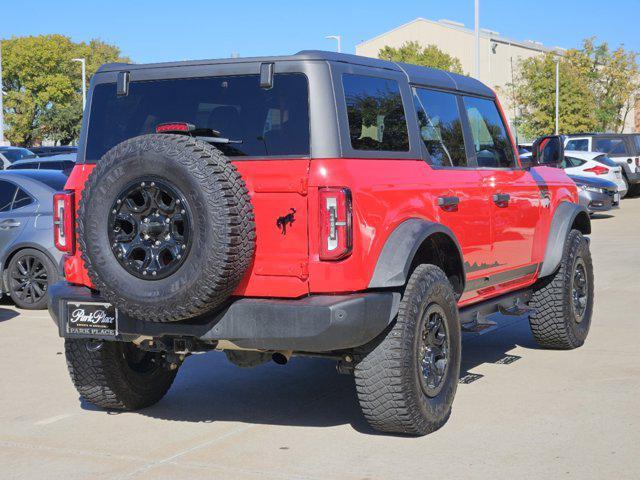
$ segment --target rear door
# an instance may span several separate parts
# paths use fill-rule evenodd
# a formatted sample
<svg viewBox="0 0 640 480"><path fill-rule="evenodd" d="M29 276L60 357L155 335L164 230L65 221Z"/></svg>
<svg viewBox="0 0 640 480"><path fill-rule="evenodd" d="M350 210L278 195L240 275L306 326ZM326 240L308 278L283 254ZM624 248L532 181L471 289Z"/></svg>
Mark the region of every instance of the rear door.
<svg viewBox="0 0 640 480"><path fill-rule="evenodd" d="M541 199L538 185L531 172L523 169L517 164L513 145L504 120L494 99L464 96L463 101L468 135L478 167L483 193L483 200L490 208L492 224L492 264L487 273L495 277L493 284L511 282L520 278L533 275L537 268L533 257L535 232L540 216Z"/></svg>
<svg viewBox="0 0 640 480"><path fill-rule="evenodd" d="M33 200L25 191L12 182L0 180L0 259L4 259L11 246L18 238L24 230L37 204Z"/></svg>

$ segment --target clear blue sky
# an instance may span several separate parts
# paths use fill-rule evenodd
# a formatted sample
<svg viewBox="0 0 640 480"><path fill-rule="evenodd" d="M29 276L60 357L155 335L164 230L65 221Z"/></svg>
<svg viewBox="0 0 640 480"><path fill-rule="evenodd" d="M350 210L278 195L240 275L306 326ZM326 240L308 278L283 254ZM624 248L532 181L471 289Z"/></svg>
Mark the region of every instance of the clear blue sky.
<svg viewBox="0 0 640 480"><path fill-rule="evenodd" d="M56 0L4 0L0 6L0 38L50 33L62 33L77 41L98 38L117 45L135 62L145 62L226 57L237 51L242 56L288 54L303 49L334 49L335 42L323 39L328 34L340 34L343 38L343 52L354 52L356 44L418 17L423 17L435 20L445 18L461 22L469 27L473 26L473 0L379 0L257 1L145 0ZM624 43L627 48L640 52L640 0L568 0L481 0L481 27L499 31L503 35L519 40L532 39L549 46L576 47L583 38L594 35L614 46Z"/></svg>

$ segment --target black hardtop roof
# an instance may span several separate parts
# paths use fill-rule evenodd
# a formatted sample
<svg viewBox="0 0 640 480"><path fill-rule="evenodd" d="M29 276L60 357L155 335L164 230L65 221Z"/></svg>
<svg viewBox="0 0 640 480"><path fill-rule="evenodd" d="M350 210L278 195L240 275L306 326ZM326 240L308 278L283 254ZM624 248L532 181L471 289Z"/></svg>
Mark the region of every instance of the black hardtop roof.
<svg viewBox="0 0 640 480"><path fill-rule="evenodd" d="M142 64L112 63L103 65L98 69L98 73L105 72L159 68L240 63L263 63L297 61L322 61L353 64L373 68L402 72L407 76L409 83L457 91L495 98L495 92L481 82L470 77L436 69L404 63L398 63L380 59L349 54L315 50L304 50L293 55L281 56L233 58L202 60L193 60L173 62Z"/></svg>

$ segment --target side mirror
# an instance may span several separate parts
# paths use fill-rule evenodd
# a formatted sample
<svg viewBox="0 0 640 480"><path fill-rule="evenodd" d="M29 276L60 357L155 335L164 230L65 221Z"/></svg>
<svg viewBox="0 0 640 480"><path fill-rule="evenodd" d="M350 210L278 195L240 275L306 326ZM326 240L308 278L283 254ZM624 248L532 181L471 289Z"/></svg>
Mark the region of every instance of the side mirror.
<svg viewBox="0 0 640 480"><path fill-rule="evenodd" d="M546 166L560 168L561 165L564 159L564 148L563 137L556 135L539 137L533 144L532 155L532 161L534 165Z"/></svg>

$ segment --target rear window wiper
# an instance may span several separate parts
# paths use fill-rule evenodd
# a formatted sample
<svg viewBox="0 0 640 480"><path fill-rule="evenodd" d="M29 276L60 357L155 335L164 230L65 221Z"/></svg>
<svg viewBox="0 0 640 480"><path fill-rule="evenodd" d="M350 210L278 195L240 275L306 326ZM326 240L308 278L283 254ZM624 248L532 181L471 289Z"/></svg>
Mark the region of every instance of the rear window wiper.
<svg viewBox="0 0 640 480"><path fill-rule="evenodd" d="M184 122L171 122L156 125L156 133L178 134L187 135L208 143L231 144L242 144L244 140L235 140L227 138L221 136L221 132L210 128L199 128L192 124Z"/></svg>

